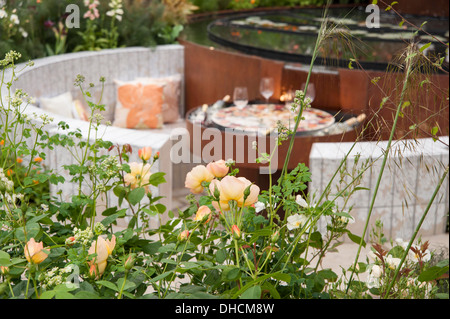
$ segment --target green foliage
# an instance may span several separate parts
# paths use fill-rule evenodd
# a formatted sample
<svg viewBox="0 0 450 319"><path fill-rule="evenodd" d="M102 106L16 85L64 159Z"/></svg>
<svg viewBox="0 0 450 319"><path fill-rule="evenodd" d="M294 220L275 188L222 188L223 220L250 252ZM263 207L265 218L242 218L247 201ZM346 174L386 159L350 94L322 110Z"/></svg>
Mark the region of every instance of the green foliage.
<svg viewBox="0 0 450 319"><path fill-rule="evenodd" d="M199 12L209 12L230 9L239 10L246 9L250 9L262 7L268 7L291 6L305 6L309 5L318 6L324 5L328 2L325 0L193 0L192 3L199 7Z"/></svg>
<svg viewBox="0 0 450 319"><path fill-rule="evenodd" d="M114 145L99 138L97 133L102 119L96 114L105 107L92 101L91 86L85 90L83 77L79 76L74 82L86 99L90 108L89 135L83 137L80 130L71 130L66 122L57 123L61 134L49 135L48 128L53 119L43 114L36 123L22 115L30 99L25 92L4 90L8 96L0 102L0 298L51 299L231 298L238 299L309 299L390 297L395 298L448 298L448 291L441 291L437 284L448 271L448 258L432 264L428 242L411 245L398 241L389 248L380 222L374 230L370 256L345 271L341 277L331 269L322 269L321 263L328 252L335 251L345 235L361 247L366 247L365 236L352 233L347 226L352 222L351 207L347 207L348 198L356 192L369 190L360 186L362 175L370 166L356 155L353 167L342 166L335 176L340 177L342 187L332 194L327 189L319 199L307 192L307 185L314 177L304 164L300 163L291 171L284 170L280 178L266 190L238 178L240 172L227 162L227 175L199 182L205 188L200 196L189 196L189 206L176 212L170 211L160 202L162 196L153 196L151 189L166 182L164 172L146 174L158 159L158 155L138 163L129 162L130 147ZM46 149L52 149L62 147L73 155L74 164L64 166L69 175L67 179L46 167ZM94 49L115 41L93 24L91 32L77 34L82 38L93 33L93 38L85 38L82 44ZM4 78L7 69L16 72L15 64L22 56L11 51L1 62L1 89L10 87L13 80ZM52 199L49 193L49 185L58 186L71 181L77 189L70 199L64 199L62 192ZM294 133L279 127L278 143L271 154L260 154L258 161L270 165L277 148ZM160 31L168 25L161 23L151 42L174 40L181 27ZM154 26L153 22L143 27L131 26L120 32L140 33ZM307 107L303 92L298 91L295 103ZM103 204L105 196L115 196L119 205ZM222 186L213 191L208 187L215 182ZM349 282L347 272L357 277ZM146 13L153 14L158 10L153 7ZM152 222L156 220L160 221L155 229ZM326 226L319 229L319 220ZM408 108L409 104L402 104L398 107ZM56 8L41 6L49 11Z"/></svg>
<svg viewBox="0 0 450 319"><path fill-rule="evenodd" d="M196 12L211 12L230 9L238 10L259 8L268 7L296 6L321 6L327 4L327 0L192 0L193 4L199 7L199 10ZM347 4L351 1L347 0L337 0L332 3L339 4ZM352 2L359 3L362 1L357 0Z"/></svg>
<svg viewBox="0 0 450 319"><path fill-rule="evenodd" d="M226 9L231 1L232 0L193 0L192 3L198 7L199 7L198 13L199 12L209 12L222 10Z"/></svg>
<svg viewBox="0 0 450 319"><path fill-rule="evenodd" d="M24 61L45 56L61 54L68 52L134 46L144 46L148 47L163 44L175 43L185 21L168 20L166 6L162 0L148 2L124 1L123 14L110 15L106 13L112 9L109 5L110 1L102 0L97 8L99 16L92 20L84 15L89 11L82 0L46 0L38 3L34 0L25 0L20 2L14 1L6 1L6 5L3 9L7 13L6 17L0 19L0 56L4 56L8 52L13 50L22 54L20 61ZM67 5L76 5L80 10L80 23L79 28L67 28L66 19L71 12L66 12ZM11 23L11 15L17 23Z"/></svg>

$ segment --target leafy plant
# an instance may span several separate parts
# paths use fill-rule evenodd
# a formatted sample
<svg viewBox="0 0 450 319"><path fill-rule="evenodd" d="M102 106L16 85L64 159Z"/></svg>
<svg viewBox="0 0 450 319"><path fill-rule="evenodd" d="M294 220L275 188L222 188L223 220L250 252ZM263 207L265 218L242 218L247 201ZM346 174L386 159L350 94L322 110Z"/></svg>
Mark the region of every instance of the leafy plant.
<svg viewBox="0 0 450 319"><path fill-rule="evenodd" d="M300 163L292 171L287 168L296 132L304 110L312 104L303 91L296 91L292 109L297 111L292 131L279 123L277 143L271 154L259 152L257 162L270 166L279 146L289 142L288 152L280 177L276 180L269 174L269 188L264 190L239 174L234 162L222 160L196 166L187 174L185 184L190 191L188 208L166 212L167 208L159 202L162 197L152 195L151 188L165 183L164 172L151 173L151 167L160 157L148 147L138 150L139 162L130 162L131 146L113 145L100 137L102 97L93 102L91 91L95 84L86 84L80 74L75 81L90 108L89 127L86 137L63 121L57 124L61 134L50 134L46 129L53 119L45 114L33 120L24 111L31 100L23 90L12 91L12 84L17 78L16 62L22 57L17 52L9 52L1 62L0 161L0 298L46 299L99 298L135 299L142 298L324 299L333 298L449 298L438 286L448 269L448 258L432 263L433 252L429 250L429 243L415 239L448 172L448 164L409 242L397 241L388 247L380 222L373 232L371 252L363 263L359 259L362 247L369 245L365 241L377 192L392 145L398 119L404 105L406 89L421 52L413 45L407 47L402 64L405 70L395 116L387 146L380 158L383 162L375 187L365 226L361 234L353 234L348 227L353 220L351 206L347 208L348 200L355 192L365 190L360 186L361 178L371 166L356 156L352 168L346 166L349 151L321 194L307 193L307 183L314 178L304 164ZM332 269L322 269L320 265L327 253L337 249L344 235L358 245L355 261L340 278ZM46 153L42 150L62 147L73 156L74 164L64 166L70 176L70 181L45 167ZM75 184L77 191L70 199L49 197L48 186L67 182ZM327 33L324 23L318 36L306 83L307 88L315 59ZM100 200L108 196L115 196L118 204L99 209ZM338 177L343 181L335 194L331 192L332 181ZM150 221L154 218L159 219L159 227L153 228ZM319 229L319 221L326 221L325 229ZM161 220L164 213L169 217L167 223ZM99 81L102 88L105 80L102 76Z"/></svg>

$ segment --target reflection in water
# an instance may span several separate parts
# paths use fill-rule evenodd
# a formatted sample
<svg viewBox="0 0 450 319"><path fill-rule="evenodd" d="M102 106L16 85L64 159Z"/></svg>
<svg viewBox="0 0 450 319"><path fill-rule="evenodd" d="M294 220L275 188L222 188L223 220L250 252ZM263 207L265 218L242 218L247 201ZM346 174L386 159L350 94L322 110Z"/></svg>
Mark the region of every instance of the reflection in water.
<svg viewBox="0 0 450 319"><path fill-rule="evenodd" d="M271 58L295 62L305 62L312 54L320 26L323 22L321 9L295 9L287 11L266 11L254 13L229 15L225 17L209 19L192 23L186 27L183 36L186 40L203 45L229 50L235 50ZM432 42L426 53L430 55L446 56L445 45L439 42L448 43L448 19L442 19L431 17L404 16L410 22L417 26L423 25L424 32L419 32L396 15L388 12L381 12L379 29L367 28L366 23L367 13L362 9L331 8L327 20L328 36L321 47L319 54L319 63L331 65L338 63L346 67L351 59L355 58L367 67L377 69L384 69L405 46L405 44L413 40L421 45ZM444 65L448 69L448 58Z"/></svg>

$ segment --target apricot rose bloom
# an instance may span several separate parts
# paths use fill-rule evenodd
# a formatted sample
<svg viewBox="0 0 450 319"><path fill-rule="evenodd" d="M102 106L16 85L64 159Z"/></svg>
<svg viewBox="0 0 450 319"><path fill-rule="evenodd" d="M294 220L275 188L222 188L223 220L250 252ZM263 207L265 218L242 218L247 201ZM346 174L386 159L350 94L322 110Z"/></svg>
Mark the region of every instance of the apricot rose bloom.
<svg viewBox="0 0 450 319"><path fill-rule="evenodd" d="M34 238L31 238L27 243L24 249L24 253L26 258L28 262L35 264L39 264L45 260L48 256L48 254L44 251L43 246L43 242L36 242Z"/></svg>
<svg viewBox="0 0 450 319"><path fill-rule="evenodd" d="M180 241L184 241L188 240L190 234L188 230L185 230L183 231L179 234L178 239Z"/></svg>
<svg viewBox="0 0 450 319"><path fill-rule="evenodd" d="M227 165L226 167L226 162L224 160L221 160L213 162L207 164L206 168L217 178L221 178L227 175L229 171L229 167Z"/></svg>
<svg viewBox="0 0 450 319"><path fill-rule="evenodd" d="M236 239L240 239L241 236L241 232L238 226L236 225L232 225L231 230L231 232L234 238Z"/></svg>
<svg viewBox="0 0 450 319"><path fill-rule="evenodd" d="M152 148L150 147L145 147L138 150L138 155L142 160L147 161L149 160L152 154Z"/></svg>
<svg viewBox="0 0 450 319"><path fill-rule="evenodd" d="M230 209L229 203L230 199L236 201L238 207L246 206L247 207L252 205L257 202L260 189L257 185L252 184L249 180L243 177L225 176L221 181L214 179L211 183L209 188L212 194L214 194L216 189L219 191L219 202L213 200L212 205L218 210L222 209L222 210L226 211ZM245 195L244 194L245 190L250 186L250 192L244 202ZM219 207L219 203L220 201L220 209Z"/></svg>
<svg viewBox="0 0 450 319"><path fill-rule="evenodd" d="M146 164L133 162L129 164L130 168L130 173L127 173L124 177L125 184L133 189L140 187L145 187L146 191L150 190L148 184L151 173L150 172L151 167L150 164Z"/></svg>
<svg viewBox="0 0 450 319"><path fill-rule="evenodd" d="M194 218L194 221L198 221L208 223L211 218L211 210L208 206L204 205L202 206L200 206Z"/></svg>
<svg viewBox="0 0 450 319"><path fill-rule="evenodd" d="M191 192L195 194L199 194L203 192L203 187L202 183L205 182L210 182L214 179L214 175L203 165L197 165L186 175L185 186L186 188L190 189Z"/></svg>
<svg viewBox="0 0 450 319"><path fill-rule="evenodd" d="M102 275L107 265L107 259L112 253L116 244L116 238L114 234L110 240L106 240L102 237L99 236L97 240L93 242L88 252L89 255L96 254L96 255L93 259L89 261L90 268L89 271L91 275L95 275L100 276Z"/></svg>

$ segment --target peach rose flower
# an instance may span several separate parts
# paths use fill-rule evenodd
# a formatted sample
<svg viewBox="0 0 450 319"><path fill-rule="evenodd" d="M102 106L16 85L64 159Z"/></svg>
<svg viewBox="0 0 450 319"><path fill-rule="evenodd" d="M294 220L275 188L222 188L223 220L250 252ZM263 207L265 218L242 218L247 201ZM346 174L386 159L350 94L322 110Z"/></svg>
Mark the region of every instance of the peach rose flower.
<svg viewBox="0 0 450 319"><path fill-rule="evenodd" d="M185 185L186 188L190 189L191 192L195 194L199 194L203 192L203 188L202 183L205 182L211 182L212 179L213 181L214 175L203 165L198 165L192 169L186 176Z"/></svg>
<svg viewBox="0 0 450 319"><path fill-rule="evenodd" d="M130 173L128 173L124 176L124 180L126 185L131 187L132 190L138 187L145 187L146 191L149 191L149 185L148 187L149 179L151 174L150 171L151 167L150 164L146 164L133 162L129 164L130 168Z"/></svg>
<svg viewBox="0 0 450 319"><path fill-rule="evenodd" d="M213 162L207 164L206 168L217 178L221 178L227 175L229 171L229 167L227 165L226 167L226 162L224 160L221 160Z"/></svg>
<svg viewBox="0 0 450 319"><path fill-rule="evenodd" d="M206 223L210 221L211 217L211 210L208 206L204 205L202 206L200 206L193 220L202 222L203 221Z"/></svg>
<svg viewBox="0 0 450 319"><path fill-rule="evenodd" d="M24 249L24 253L27 260L27 261L35 264L39 264L45 260L48 256L48 255L43 249L43 242L36 242L34 238L31 238L27 243Z"/></svg>
<svg viewBox="0 0 450 319"><path fill-rule="evenodd" d="M152 148L150 147L145 147L138 150L138 155L142 160L147 161L151 158L152 152Z"/></svg>
<svg viewBox="0 0 450 319"><path fill-rule="evenodd" d="M229 201L233 200L237 202L238 207L246 206L250 206L256 202L257 202L260 189L257 185L252 184L249 180L243 177L225 176L221 181L213 180L210 185L210 190L213 195L216 189L216 187L220 194L219 202L213 201L212 203L215 208L219 211L219 203L220 202L220 208L226 211L230 209L229 205ZM250 193L245 200L244 204L244 192L250 185Z"/></svg>
<svg viewBox="0 0 450 319"><path fill-rule="evenodd" d="M244 201L244 196L242 197L242 201L238 201L238 206L247 206L245 207L251 206L257 202L260 191L260 189L257 185L253 184L247 179L243 177L238 177L238 179L244 183L244 192L246 188L250 186L250 193L245 200L245 204Z"/></svg>
<svg viewBox="0 0 450 319"><path fill-rule="evenodd" d="M235 239L239 239L241 236L241 232L238 226L236 225L232 225L231 230L231 232L233 236Z"/></svg>
<svg viewBox="0 0 450 319"><path fill-rule="evenodd" d="M178 239L180 241L184 241L188 240L190 234L188 230L185 230L183 231L179 234Z"/></svg>
<svg viewBox="0 0 450 319"><path fill-rule="evenodd" d="M107 258L111 255L114 248L116 244L116 238L114 234L110 240L106 240L102 237L99 236L97 240L93 242L88 252L89 255L96 254L97 256L92 259L89 263L90 267L89 271L91 275L101 276L103 273L107 265Z"/></svg>

